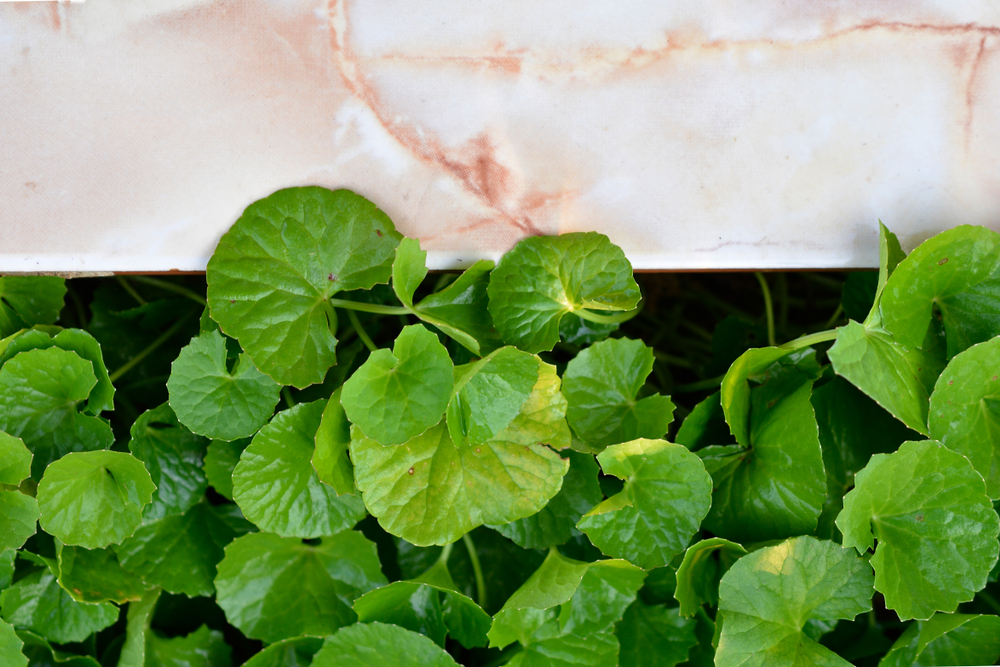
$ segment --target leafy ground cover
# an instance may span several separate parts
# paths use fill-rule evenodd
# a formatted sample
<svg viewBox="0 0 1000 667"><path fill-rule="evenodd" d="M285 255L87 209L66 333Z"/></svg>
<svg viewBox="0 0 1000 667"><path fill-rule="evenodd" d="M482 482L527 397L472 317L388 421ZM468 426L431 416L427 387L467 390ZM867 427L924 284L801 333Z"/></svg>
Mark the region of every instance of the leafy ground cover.
<svg viewBox="0 0 1000 667"><path fill-rule="evenodd" d="M880 230L880 272L840 274L635 275L620 249L600 234L525 239L497 263L479 261L460 274L428 274L419 242L402 237L376 205L346 191L286 189L252 205L218 245L205 276L80 279L5 276L0 285L0 664L80 667L380 665L565 666L993 664L1000 658L997 501L1000 491L1000 234L965 225L939 235L905 255L888 229Z"/></svg>

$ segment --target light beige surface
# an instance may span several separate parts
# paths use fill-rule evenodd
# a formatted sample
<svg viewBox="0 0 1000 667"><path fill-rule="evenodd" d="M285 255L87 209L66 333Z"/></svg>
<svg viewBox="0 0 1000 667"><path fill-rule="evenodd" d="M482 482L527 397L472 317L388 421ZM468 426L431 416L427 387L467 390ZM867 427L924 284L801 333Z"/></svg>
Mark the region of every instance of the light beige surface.
<svg viewBox="0 0 1000 667"><path fill-rule="evenodd" d="M990 0L861 1L712 0L698 4L647 0L332 0L87 0L86 4L0 3L0 271L196 270L203 268L218 238L250 202L284 186L310 184L352 188L381 205L405 234L420 236L436 268L462 266L479 257L495 257L525 235L598 229L624 248L637 268L873 267L877 220L882 219L910 247L939 229L962 223L1000 225L1000 2Z"/></svg>

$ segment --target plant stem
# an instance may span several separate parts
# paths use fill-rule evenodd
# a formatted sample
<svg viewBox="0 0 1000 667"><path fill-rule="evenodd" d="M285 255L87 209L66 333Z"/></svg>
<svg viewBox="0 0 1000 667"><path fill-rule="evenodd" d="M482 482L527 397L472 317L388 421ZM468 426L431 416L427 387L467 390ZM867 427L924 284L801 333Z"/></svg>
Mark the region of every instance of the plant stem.
<svg viewBox="0 0 1000 667"><path fill-rule="evenodd" d="M830 318L825 324L823 328L827 329L833 326L833 325L841 315L844 312L842 304L838 304L837 308L833 314Z"/></svg>
<svg viewBox="0 0 1000 667"><path fill-rule="evenodd" d="M839 329L832 329L803 336L799 338L781 345L779 349L791 350L795 350L814 345L820 343L835 340Z"/></svg>
<svg viewBox="0 0 1000 667"><path fill-rule="evenodd" d="M762 291L765 304L765 311L768 335L768 342L769 346L776 346L776 341L774 317L774 313L772 299L768 284L762 273L755 272L755 276L759 283Z"/></svg>
<svg viewBox="0 0 1000 667"><path fill-rule="evenodd" d="M117 275L114 277L120 285L125 289L127 293L131 296L138 302L140 306L146 305L147 302L123 276Z"/></svg>
<svg viewBox="0 0 1000 667"><path fill-rule="evenodd" d="M439 554L438 562L446 565L451 553L455 543L451 543L444 546L440 555Z"/></svg>
<svg viewBox="0 0 1000 667"><path fill-rule="evenodd" d="M473 569L475 578L477 593L477 602L479 606L485 608L487 592L483 573L476 548L470 536L467 532L462 538L463 542L467 550Z"/></svg>
<svg viewBox="0 0 1000 667"><path fill-rule="evenodd" d="M287 407L290 409L295 407L296 403L292 397L290 391L289 387L286 386L281 388L281 394L286 403Z"/></svg>
<svg viewBox="0 0 1000 667"><path fill-rule="evenodd" d="M150 354L179 331L182 327L191 317L194 313L193 309L179 319L167 330L145 348L116 370L110 374L109 379L113 382L128 372Z"/></svg>
<svg viewBox="0 0 1000 667"><path fill-rule="evenodd" d="M145 276L133 276L132 279L138 282L161 288L167 291L170 291L190 299L203 306L207 306L207 301L202 296L191 290L171 282Z"/></svg>
<svg viewBox="0 0 1000 667"><path fill-rule="evenodd" d="M692 383L675 385L674 389L674 393L691 393L715 388L719 386L725 377L725 373L716 377L699 381Z"/></svg>
<svg viewBox="0 0 1000 667"><path fill-rule="evenodd" d="M570 311L585 320L601 324L612 324L625 322L635 317L641 310L641 305L629 311L622 312L614 315L601 315L585 309Z"/></svg>
<svg viewBox="0 0 1000 667"><path fill-rule="evenodd" d="M329 301L331 305L338 308L342 308L349 311L357 311L385 315L407 315L411 312L405 307L386 306L379 304L371 304L335 298L330 298Z"/></svg>
<svg viewBox="0 0 1000 667"><path fill-rule="evenodd" d="M687 368L692 368L693 364L687 359L668 354L659 350L654 350L654 356L656 360L678 367Z"/></svg>
<svg viewBox="0 0 1000 667"><path fill-rule="evenodd" d="M348 316L352 326L359 337L365 345L371 352L375 352L378 348L362 326L356 313L352 310L347 310Z"/></svg>

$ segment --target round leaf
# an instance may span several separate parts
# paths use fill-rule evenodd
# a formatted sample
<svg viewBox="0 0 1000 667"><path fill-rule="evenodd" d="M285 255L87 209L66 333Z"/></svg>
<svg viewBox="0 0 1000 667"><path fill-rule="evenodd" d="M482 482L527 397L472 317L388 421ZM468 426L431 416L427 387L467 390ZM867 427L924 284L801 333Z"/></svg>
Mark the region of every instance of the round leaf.
<svg viewBox="0 0 1000 667"><path fill-rule="evenodd" d="M68 454L48 467L38 487L37 498L41 516L40 522L43 529L66 544L93 549L119 543L134 532L141 522L143 507L149 503L156 488L141 461L126 453L105 451Z"/></svg>
<svg viewBox="0 0 1000 667"><path fill-rule="evenodd" d="M0 367L0 429L22 440L33 454L32 477L39 480L47 465L69 453L105 449L113 443L113 435L110 427L103 419L79 413L77 405L88 398L97 382L92 363L73 352L54 347L23 352Z"/></svg>
<svg viewBox="0 0 1000 667"><path fill-rule="evenodd" d="M283 189L250 205L219 243L207 267L208 297L211 315L225 333L238 339L257 367L280 383L301 388L321 381L335 361L336 338L331 330L329 298L343 290L366 289L389 280L395 248L401 238L388 217L365 198L346 190L331 191L317 187Z"/></svg>
<svg viewBox="0 0 1000 667"><path fill-rule="evenodd" d="M325 640L323 646L313 659L312 667L371 667L374 660L379 664L397 667L458 667L452 657L427 637L395 625L379 623L359 623L339 630Z"/></svg>
<svg viewBox="0 0 1000 667"><path fill-rule="evenodd" d="M569 464L549 448L539 445L524 445L496 440L478 445L454 445L444 421L399 447L386 447L366 437L356 428L352 429L351 455L355 468L355 480L369 510L387 531L419 546L451 543L482 523L500 524L531 515L541 509L558 491Z"/></svg>
<svg viewBox="0 0 1000 667"><path fill-rule="evenodd" d="M926 620L936 611L951 612L985 586L988 574L998 560L1000 521L986 493L985 483L966 458L935 441L905 442L896 453L874 455L866 467L856 475L854 489L845 496L843 509L835 522L843 534L843 546L856 547L860 553L876 548L870 562L875 570L875 588L884 594L886 605L903 619L916 618Z"/></svg>
<svg viewBox="0 0 1000 667"><path fill-rule="evenodd" d="M242 454L233 474L234 498L248 519L262 529L285 536L312 538L337 533L354 525L366 514L360 498L348 495L338 497L335 490L321 482L311 463L315 448L315 438L325 407L324 400L301 404L280 413L256 435Z"/></svg>
<svg viewBox="0 0 1000 667"><path fill-rule="evenodd" d="M626 480L623 490L600 504L582 517L577 525L604 554L626 560L644 568L662 567L683 551L711 507L712 481L698 457L680 445L654 440L637 439L631 442L608 447L597 457L605 474Z"/></svg>
<svg viewBox="0 0 1000 667"><path fill-rule="evenodd" d="M719 591L719 609L724 620L715 659L717 667L733 667L747 663L785 665L815 665L823 667L849 667L849 663L811 639L804 631L808 623L852 619L857 615L871 610L872 572L868 564L853 552L834 543L803 536L752 553L738 560L722 578Z"/></svg>
<svg viewBox="0 0 1000 667"><path fill-rule="evenodd" d="M228 370L226 341L217 330L197 336L183 349L173 363L167 384L170 405L181 422L193 432L210 438L230 440L252 436L266 423L273 413L279 399L280 385L256 368L248 355L241 353L232 371Z"/></svg>
<svg viewBox="0 0 1000 667"><path fill-rule="evenodd" d="M36 531L36 523L39 517L39 511L36 499L14 490L0 490L0 551L8 549L19 549Z"/></svg>
<svg viewBox="0 0 1000 667"><path fill-rule="evenodd" d="M986 481L988 495L993 499L1000 499L1000 336L987 342L976 345L955 356L941 375L930 398L929 425L930 435L949 448L966 456Z"/></svg>
<svg viewBox="0 0 1000 667"><path fill-rule="evenodd" d="M438 423L444 413L454 386L453 366L446 349L434 334L421 325L412 325L404 328L395 341L392 353L384 349L373 352L364 363L343 386L341 401L348 417L367 436L385 445L401 444Z"/></svg>
<svg viewBox="0 0 1000 667"><path fill-rule="evenodd" d="M0 337L6 337L21 329L40 324L51 324L56 321L63 306L66 290L64 278L48 276L0 276Z"/></svg>
<svg viewBox="0 0 1000 667"><path fill-rule="evenodd" d="M513 442L524 445L543 444L559 450L568 448L573 440L566 420L567 402L561 391L561 380L555 367L536 358L539 366L538 377L529 397L522 407L520 412L507 427L497 434L494 439L507 442Z"/></svg>
<svg viewBox="0 0 1000 667"><path fill-rule="evenodd" d="M381 572L375 545L356 532L346 531L335 536L322 538L319 544L306 544L302 540L263 533L254 533L238 538L225 549L225 557L219 565L216 583L218 605L225 611L227 619L247 636L273 642L303 635L325 636L357 620L351 605L359 595L388 583Z"/></svg>
<svg viewBox="0 0 1000 667"><path fill-rule="evenodd" d="M532 353L551 350L559 340L560 322L565 314L586 309L605 311L629 311L638 304L640 293L632 274L632 268L621 249L611 243L607 237L598 233L588 232L549 237L530 237L522 240L504 256L490 276L488 307L496 328L505 342Z"/></svg>
<svg viewBox="0 0 1000 667"><path fill-rule="evenodd" d="M657 394L637 399L638 394L653 367L654 359L653 350L640 341L623 338L602 341L584 350L568 363L563 379L563 390L568 402L567 419L575 434L590 447L598 449L640 438L657 439L663 437L673 418L674 405L668 397Z"/></svg>
<svg viewBox="0 0 1000 667"><path fill-rule="evenodd" d="M31 470L32 455L21 439L0 431L0 484L17 485L30 476Z"/></svg>

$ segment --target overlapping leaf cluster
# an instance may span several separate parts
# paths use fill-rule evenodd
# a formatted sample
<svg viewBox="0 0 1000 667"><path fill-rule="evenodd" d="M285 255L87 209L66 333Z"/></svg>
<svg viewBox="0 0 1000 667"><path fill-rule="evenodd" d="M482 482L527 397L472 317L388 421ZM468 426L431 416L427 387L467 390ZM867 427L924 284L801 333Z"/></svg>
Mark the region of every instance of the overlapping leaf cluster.
<svg viewBox="0 0 1000 667"><path fill-rule="evenodd" d="M1000 463L1000 234L963 226L930 239L907 257L883 227L879 277L861 295L870 307L863 321L740 354L710 393L674 425L675 404L648 384L658 353L617 328L639 311L640 292L627 259L605 236L586 232L523 240L495 266L486 260L429 285L425 253L368 200L349 192L294 187L252 204L221 241L208 266L206 297L176 283L142 279L159 297L150 301L122 279L131 306L101 287L76 328L59 325L66 287L60 278L0 278L0 544L0 663L75 667L245 664L255 667L359 665L706 665L984 664L1000 658L1000 617L975 612L996 603L984 588L997 577Z"/></svg>

